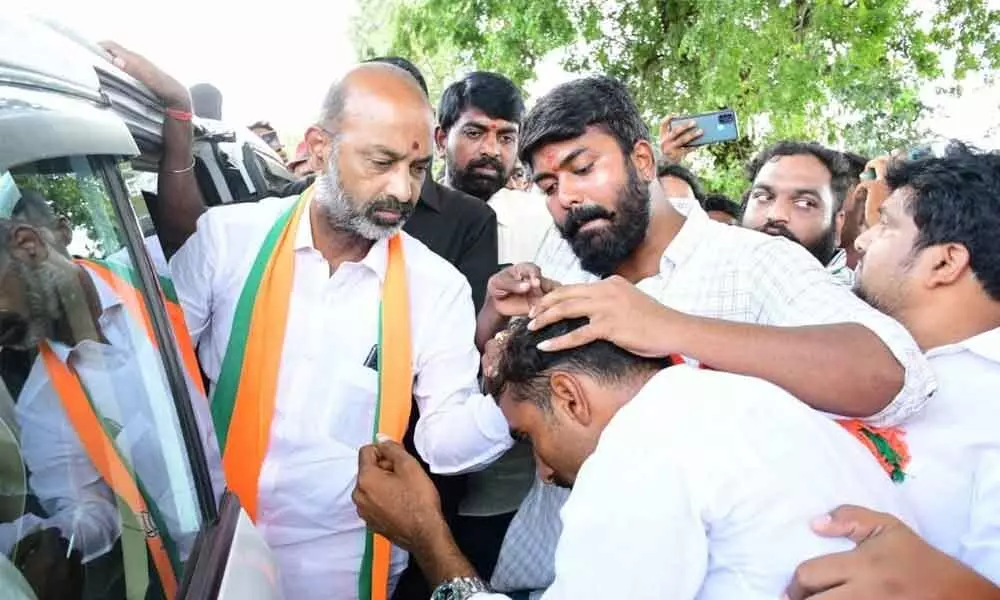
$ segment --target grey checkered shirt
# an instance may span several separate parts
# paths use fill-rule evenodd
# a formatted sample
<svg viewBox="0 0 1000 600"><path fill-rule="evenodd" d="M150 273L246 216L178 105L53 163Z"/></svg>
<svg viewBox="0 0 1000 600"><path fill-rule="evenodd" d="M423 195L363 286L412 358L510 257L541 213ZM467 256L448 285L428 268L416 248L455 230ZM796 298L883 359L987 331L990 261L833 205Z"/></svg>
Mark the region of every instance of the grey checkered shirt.
<svg viewBox="0 0 1000 600"><path fill-rule="evenodd" d="M774 326L801 326L850 322L863 325L878 335L905 369L904 385L896 397L885 409L868 420L875 425L896 425L919 411L937 386L928 363L907 331L894 320L869 307L833 276L803 248L789 240L715 222L699 210L691 210L687 221L661 257L660 273L639 283L637 287L669 307L698 316ZM508 529L491 583L497 591L538 590L547 588L553 582L555 548L561 529L559 510L570 493L537 481ZM537 262L546 276L567 283L591 282L596 278L582 271L570 247L553 228L540 249Z"/></svg>

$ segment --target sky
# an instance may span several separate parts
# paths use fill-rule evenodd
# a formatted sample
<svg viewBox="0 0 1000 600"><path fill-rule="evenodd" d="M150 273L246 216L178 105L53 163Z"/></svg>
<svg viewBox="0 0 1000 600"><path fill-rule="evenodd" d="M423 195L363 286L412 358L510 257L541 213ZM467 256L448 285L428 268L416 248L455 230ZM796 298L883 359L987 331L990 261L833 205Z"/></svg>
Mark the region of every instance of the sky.
<svg viewBox="0 0 1000 600"><path fill-rule="evenodd" d="M94 39L112 39L146 56L187 85L210 81L223 92L223 120L246 125L258 120L269 120L289 143L294 143L318 113L326 89L355 63L356 55L348 30L357 9L356 0L300 0L277 4L259 4L255 12L245 0L175 0L162 4L148 3L143 11L136 11L136 0L33 0L32 11L56 19ZM1000 85L986 86L973 80L961 99L937 98L931 85L922 94L925 102L938 109L926 124L938 135L957 137L988 147L1000 148ZM540 65L538 80L527 88L533 97L570 78L552 59ZM925 5L929 0L914 0Z"/></svg>

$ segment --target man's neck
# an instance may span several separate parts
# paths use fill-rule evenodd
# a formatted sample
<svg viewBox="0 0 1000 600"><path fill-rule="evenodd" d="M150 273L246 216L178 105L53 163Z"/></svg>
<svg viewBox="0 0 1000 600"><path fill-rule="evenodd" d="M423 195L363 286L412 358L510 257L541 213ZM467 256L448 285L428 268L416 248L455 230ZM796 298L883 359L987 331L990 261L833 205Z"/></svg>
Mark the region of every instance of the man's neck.
<svg viewBox="0 0 1000 600"><path fill-rule="evenodd" d="M651 199L651 209L650 220L644 240L616 270L616 274L626 279L634 284L646 278L656 275L660 269L660 262L663 254L670 243L674 240L686 221L686 217L679 213L667 199L655 199Z"/></svg>
<svg viewBox="0 0 1000 600"><path fill-rule="evenodd" d="M374 244L374 241L363 238L355 233L331 227L321 207L313 201L310 206L310 224L314 246L329 264L331 275L343 262L359 262L366 256Z"/></svg>
<svg viewBox="0 0 1000 600"><path fill-rule="evenodd" d="M983 300L972 302L964 302L960 305L948 306L925 306L902 312L898 315L898 319L908 330L922 351L926 352L932 349L961 342L980 334L1000 327L1000 302Z"/></svg>

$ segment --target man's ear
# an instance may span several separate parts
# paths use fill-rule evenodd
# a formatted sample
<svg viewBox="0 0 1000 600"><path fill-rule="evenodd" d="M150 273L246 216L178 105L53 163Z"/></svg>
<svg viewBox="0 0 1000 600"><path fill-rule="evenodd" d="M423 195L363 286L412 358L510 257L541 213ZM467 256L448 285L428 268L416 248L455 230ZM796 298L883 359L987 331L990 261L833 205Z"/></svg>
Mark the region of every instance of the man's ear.
<svg viewBox="0 0 1000 600"><path fill-rule="evenodd" d="M434 133L434 141L437 155L443 158L446 154L448 134L440 126L436 126Z"/></svg>
<svg viewBox="0 0 1000 600"><path fill-rule="evenodd" d="M630 157L636 169L643 181L648 182L656 178L656 160L654 151L652 146L647 140L639 140L634 146Z"/></svg>
<svg viewBox="0 0 1000 600"><path fill-rule="evenodd" d="M57 239L63 247L67 248L71 245L73 236L73 226L71 221L65 216L60 216L55 230Z"/></svg>
<svg viewBox="0 0 1000 600"><path fill-rule="evenodd" d="M570 419L583 426L589 426L593 418L592 411L583 387L576 375L563 371L554 371L549 378L549 383L551 394L551 404L554 411L563 413Z"/></svg>
<svg viewBox="0 0 1000 600"><path fill-rule="evenodd" d="M840 248L842 244L842 232L846 217L846 212L842 209L836 213L834 217L835 237L835 247Z"/></svg>
<svg viewBox="0 0 1000 600"><path fill-rule="evenodd" d="M968 250L964 245L955 243L947 243L925 249L930 255L927 259L932 261L926 282L926 286L930 288L952 285L966 274L970 266L970 258Z"/></svg>
<svg viewBox="0 0 1000 600"><path fill-rule="evenodd" d="M304 140L306 143L309 153L309 161L311 166L318 167L317 171L322 172L326 163L331 141L330 135L320 127L315 125L310 127L306 130Z"/></svg>
<svg viewBox="0 0 1000 600"><path fill-rule="evenodd" d="M36 266L44 262L48 257L49 250L38 230L28 224L17 224L10 234L10 250L13 257L23 263Z"/></svg>

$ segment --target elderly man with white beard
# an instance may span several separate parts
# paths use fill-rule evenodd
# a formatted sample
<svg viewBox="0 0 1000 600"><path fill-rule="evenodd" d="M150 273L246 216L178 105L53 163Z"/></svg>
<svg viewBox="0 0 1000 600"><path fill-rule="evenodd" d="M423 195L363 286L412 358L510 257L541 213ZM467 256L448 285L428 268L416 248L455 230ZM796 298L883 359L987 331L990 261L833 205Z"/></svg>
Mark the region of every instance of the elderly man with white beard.
<svg viewBox="0 0 1000 600"><path fill-rule="evenodd" d="M411 75L391 65L372 63L355 68L329 90L320 119L306 133L305 142L324 168L314 185L300 196L210 209L200 217L196 230L169 263L203 367L212 383L212 412L227 481L276 554L285 598L385 598L405 564L405 553L367 531L351 502L359 449L381 432L399 440L407 426L412 393L421 411L415 431L415 447L436 473L457 473L484 467L513 443L495 402L477 393L478 355L473 343L475 323L469 285L456 269L400 229L415 205L432 156L433 113L427 99Z"/></svg>

